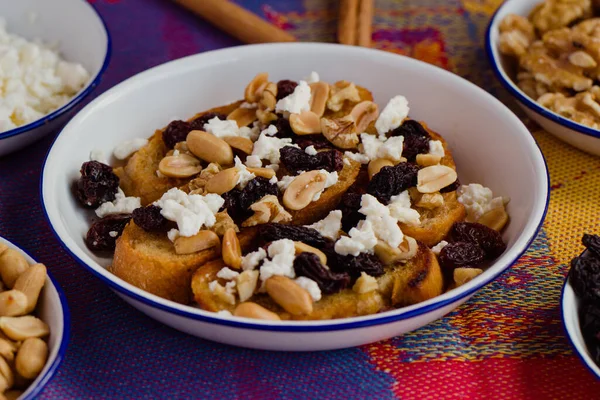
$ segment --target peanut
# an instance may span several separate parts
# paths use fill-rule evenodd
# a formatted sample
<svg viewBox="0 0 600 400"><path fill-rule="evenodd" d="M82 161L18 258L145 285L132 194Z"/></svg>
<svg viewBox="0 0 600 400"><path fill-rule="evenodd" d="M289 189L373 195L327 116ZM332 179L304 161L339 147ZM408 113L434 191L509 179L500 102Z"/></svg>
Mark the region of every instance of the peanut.
<svg viewBox="0 0 600 400"><path fill-rule="evenodd" d="M8 249L8 246L3 243L0 243L0 255L6 250Z"/></svg>
<svg viewBox="0 0 600 400"><path fill-rule="evenodd" d="M231 147L224 140L203 131L195 130L189 133L186 140L187 145L192 154L201 159L210 163L213 162L222 166L233 164L233 153Z"/></svg>
<svg viewBox="0 0 600 400"><path fill-rule="evenodd" d="M237 283L237 288L239 296L241 302L245 301L252 297L256 288L258 280L259 274L259 270L247 270L238 275L236 279Z"/></svg>
<svg viewBox="0 0 600 400"><path fill-rule="evenodd" d="M29 266L29 265L25 258L16 250L9 248L4 251L0 256L0 276L5 285L9 288L12 288L19 275L25 271Z"/></svg>
<svg viewBox="0 0 600 400"><path fill-rule="evenodd" d="M26 313L30 313L35 309L39 295L46 281L46 268L44 264L35 264L21 274L15 283L14 289L19 291L25 294L27 298L27 304Z"/></svg>
<svg viewBox="0 0 600 400"><path fill-rule="evenodd" d="M257 304L252 302L246 302L238 305L234 311L233 315L240 317L251 318L265 320L270 320L277 321L281 318L276 314Z"/></svg>
<svg viewBox="0 0 600 400"><path fill-rule="evenodd" d="M12 340L19 341L33 337L42 337L46 336L50 333L48 325L41 320L31 315L16 317L0 317L0 328L5 335Z"/></svg>
<svg viewBox="0 0 600 400"><path fill-rule="evenodd" d="M202 168L199 160L190 155L183 153L177 156L168 156L163 158L159 163L158 170L164 175L168 177L179 178L188 178L201 172Z"/></svg>
<svg viewBox="0 0 600 400"><path fill-rule="evenodd" d="M25 378L33 379L39 375L45 364L48 358L48 346L44 341L38 338L29 338L24 341L17 353L15 361L15 367L18 373Z"/></svg>
<svg viewBox="0 0 600 400"><path fill-rule="evenodd" d="M253 103L257 102L260 98L262 92L268 83L268 73L263 72L256 75L253 79L247 86L245 89L244 96L245 100L249 103Z"/></svg>
<svg viewBox="0 0 600 400"><path fill-rule="evenodd" d="M189 237L180 236L175 240L174 245L176 254L191 254L206 250L215 247L220 248L220 240L217 234L209 230L201 230L196 235Z"/></svg>
<svg viewBox="0 0 600 400"><path fill-rule="evenodd" d="M381 158L373 160L368 163L368 173L369 179L373 179L371 178L376 174L384 167L389 166L393 166L394 164L393 162L387 159Z"/></svg>
<svg viewBox="0 0 600 400"><path fill-rule="evenodd" d="M303 111L299 114L291 114L289 120L290 126L294 133L301 135L305 135L316 134L321 133L321 129L320 117L312 111Z"/></svg>
<svg viewBox="0 0 600 400"><path fill-rule="evenodd" d="M314 83L310 84L311 92L311 99L310 110L319 117L322 117L325 111L327 101L329 97L330 87L328 83L321 81Z"/></svg>
<svg viewBox="0 0 600 400"><path fill-rule="evenodd" d="M229 228L225 233L223 237L222 246L222 254L223 260L225 264L235 269L241 269L242 256L240 244L239 240L235 231L233 228Z"/></svg>
<svg viewBox="0 0 600 400"><path fill-rule="evenodd" d="M295 241L294 243L295 247L295 254L298 255L301 253L306 252L312 253L318 256L320 261L322 265L326 266L327 264L327 258L325 254L320 250L304 243Z"/></svg>
<svg viewBox="0 0 600 400"><path fill-rule="evenodd" d="M364 101L354 106L350 113L354 120L356 125L357 132L364 132L370 124L376 120L379 114L377 104L371 101Z"/></svg>
<svg viewBox="0 0 600 400"><path fill-rule="evenodd" d="M4 358L0 357L0 376L2 377L4 381L0 386L5 386L4 385L4 383L6 384L6 388L3 390L10 388L14 385L15 377L15 376L11 368L7 362Z"/></svg>
<svg viewBox="0 0 600 400"><path fill-rule="evenodd" d="M313 309L313 303L312 298L308 292L289 278L282 276L273 276L265 282L265 288L270 297L286 311L294 315L304 315L312 313Z"/></svg>
<svg viewBox="0 0 600 400"><path fill-rule="evenodd" d="M230 145L231 148L239 150L247 154L251 154L253 150L253 142L249 139L244 137L234 136L223 137L223 139L226 143Z"/></svg>
<svg viewBox="0 0 600 400"><path fill-rule="evenodd" d="M210 178L206 184L205 189L208 193L215 193L221 195L233 189L237 184L239 177L239 172L237 168L233 167L234 168L229 168L219 172L211 178Z"/></svg>
<svg viewBox="0 0 600 400"><path fill-rule="evenodd" d="M483 214L477 221L477 222L497 231L501 231L504 227L508 221L509 217L504 208L505 207L497 207L490 210Z"/></svg>
<svg viewBox="0 0 600 400"><path fill-rule="evenodd" d="M269 179L273 178L276 174L276 172L271 168L263 168L247 167L248 171L254 174L258 177L262 177L268 179Z"/></svg>
<svg viewBox="0 0 600 400"><path fill-rule="evenodd" d="M19 347L20 346L16 343L8 339L2 338L0 338L0 356L1 356L8 361L11 362L14 360L14 355L17 351Z"/></svg>
<svg viewBox="0 0 600 400"><path fill-rule="evenodd" d="M439 164L441 160L442 157L438 155L428 154L418 154L416 157L416 161L419 166L426 167Z"/></svg>
<svg viewBox="0 0 600 400"><path fill-rule="evenodd" d="M454 280L457 286L462 285L470 281L479 275L483 273L483 269L475 268L461 267L455 269L453 274Z"/></svg>
<svg viewBox="0 0 600 400"><path fill-rule="evenodd" d="M293 180L285 191L283 197L283 203L288 209L295 210L301 210L311 203L315 195L324 189L326 181L326 179L322 173L316 169L312 171L304 172Z"/></svg>
<svg viewBox="0 0 600 400"><path fill-rule="evenodd" d="M361 272L361 276L357 280L353 287L353 291L359 294L369 293L369 292L380 289L376 279L369 275L364 272Z"/></svg>
<svg viewBox="0 0 600 400"><path fill-rule="evenodd" d="M417 182L417 188L420 193L434 193L455 182L457 178L457 174L455 170L449 167L442 165L435 165L423 168L418 171Z"/></svg>
<svg viewBox="0 0 600 400"><path fill-rule="evenodd" d="M255 109L244 108L240 107L233 111L227 116L227 120L232 120L236 121L238 127L243 127L247 126L252 123L257 119Z"/></svg>
<svg viewBox="0 0 600 400"><path fill-rule="evenodd" d="M23 315L27 313L28 305L28 299L26 295L22 292L18 290L11 290L0 293L0 316L8 316L10 317Z"/></svg>

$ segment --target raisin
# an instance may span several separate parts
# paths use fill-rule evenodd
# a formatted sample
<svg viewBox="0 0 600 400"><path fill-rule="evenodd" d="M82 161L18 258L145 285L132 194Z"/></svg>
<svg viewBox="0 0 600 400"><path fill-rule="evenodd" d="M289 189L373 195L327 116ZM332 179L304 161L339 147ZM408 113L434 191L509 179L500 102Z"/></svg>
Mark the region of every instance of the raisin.
<svg viewBox="0 0 600 400"><path fill-rule="evenodd" d="M97 161L90 161L82 164L81 171L81 178L77 181L76 188L76 196L84 206L96 208L105 202L114 200L119 186L119 177L113 172L112 167Z"/></svg>
<svg viewBox="0 0 600 400"><path fill-rule="evenodd" d="M193 130L191 124L185 121L177 120L171 122L163 132L162 137L165 144L170 150L178 143L186 140L188 133Z"/></svg>
<svg viewBox="0 0 600 400"><path fill-rule="evenodd" d="M506 244L504 243L500 233L484 225L478 223L458 222L453 225L451 232L453 239L456 241L473 243L477 245L485 252L486 258L493 259L501 255L506 248Z"/></svg>
<svg viewBox="0 0 600 400"><path fill-rule="evenodd" d="M581 306L579 313L580 323L582 332L586 346L596 364L600 365L600 308L592 302L586 302Z"/></svg>
<svg viewBox="0 0 600 400"><path fill-rule="evenodd" d="M300 171L306 171L324 169L329 172L340 171L343 167L343 154L337 150L326 151L320 152L315 155L309 155L303 150L290 146L285 146L280 149L280 160L288 171L295 175Z"/></svg>
<svg viewBox="0 0 600 400"><path fill-rule="evenodd" d="M569 275L573 288L578 297L583 300L600 303L600 259L590 255L584 256L576 257L571 261L571 265Z"/></svg>
<svg viewBox="0 0 600 400"><path fill-rule="evenodd" d="M268 125L273 125L277 128L277 132L274 136L281 138L290 138L295 139L297 136L293 131L289 123L289 121L282 116L278 114L278 119L272 122Z"/></svg>
<svg viewBox="0 0 600 400"><path fill-rule="evenodd" d="M304 276L316 282L321 290L325 294L330 294L338 292L346 288L350 285L350 275L347 273L333 273L322 264L319 258L315 253L304 252L296 256L293 264L295 272L297 276Z"/></svg>
<svg viewBox="0 0 600 400"><path fill-rule="evenodd" d="M281 239L287 239L304 243L317 248L321 248L325 246L328 240L321 235L317 230L302 226L287 225L276 223L269 223L265 224L259 225L258 234L261 240L266 242L270 242Z"/></svg>
<svg viewBox="0 0 600 400"><path fill-rule="evenodd" d="M418 166L409 162L405 162L397 165L384 167L376 174L372 178L367 187L367 192L377 198L383 204L388 204L392 196L394 196L409 188L417 185Z"/></svg>
<svg viewBox="0 0 600 400"><path fill-rule="evenodd" d="M342 227L343 231L348 232L354 227L362 220L366 218L366 216L358 211L361 207L361 203L362 195L358 193L346 192L342 197L340 203L338 207L342 212Z"/></svg>
<svg viewBox="0 0 600 400"><path fill-rule="evenodd" d="M440 193L446 193L450 192L455 191L461 186L459 179L457 178L453 183L439 190Z"/></svg>
<svg viewBox="0 0 600 400"><path fill-rule="evenodd" d="M582 240L583 245L591 252L597 257L600 258L600 235L596 235L584 234Z"/></svg>
<svg viewBox="0 0 600 400"><path fill-rule="evenodd" d="M331 270L337 273L347 272L351 277L353 282L364 272L375 277L383 275L385 272L383 265L377 256L365 253L361 253L357 256L347 255L341 255L335 252L333 242L328 242L326 246L320 249L325 253L328 259L328 264Z"/></svg>
<svg viewBox="0 0 600 400"><path fill-rule="evenodd" d="M155 205L150 205L138 208L134 210L132 215L134 223L146 231L155 232L163 232L169 230L169 222L161 213L161 208Z"/></svg>
<svg viewBox="0 0 600 400"><path fill-rule="evenodd" d="M270 180L262 177L257 177L252 180L241 190L236 188L222 195L223 199L225 200L223 208L227 210L229 214L236 223L241 223L253 213L249 211L249 207L266 195L278 195L279 191L277 185L268 181Z"/></svg>
<svg viewBox="0 0 600 400"><path fill-rule="evenodd" d="M116 245L116 240L122 233L125 227L131 218L131 214L116 214L114 215L109 215L93 223L86 236L86 243L89 249L93 251L107 251L114 250Z"/></svg>
<svg viewBox="0 0 600 400"><path fill-rule="evenodd" d="M298 84L296 82L289 80L280 80L277 84L277 97L276 95L277 100L279 100L293 93L295 89Z"/></svg>
<svg viewBox="0 0 600 400"><path fill-rule="evenodd" d="M415 161L417 154L428 153L430 136L426 129L418 122L414 120L407 120L399 127L392 131L391 136L403 136L404 139L402 155L409 161Z"/></svg>
<svg viewBox="0 0 600 400"><path fill-rule="evenodd" d="M204 125L210 121L208 120L210 120L216 117L220 119L221 120L226 120L227 116L223 114L214 112L209 112L200 116L191 122L191 126L193 130L203 130L204 132Z"/></svg>
<svg viewBox="0 0 600 400"><path fill-rule="evenodd" d="M299 137L295 140L295 144L296 144L303 150L312 145L316 150L325 149L335 149L332 143L328 141L325 137L320 134L314 135L304 135Z"/></svg>
<svg viewBox="0 0 600 400"><path fill-rule="evenodd" d="M452 272L455 268L476 265L483 261L485 257L484 251L476 244L468 242L455 242L447 245L441 250L438 259L441 266L448 272Z"/></svg>

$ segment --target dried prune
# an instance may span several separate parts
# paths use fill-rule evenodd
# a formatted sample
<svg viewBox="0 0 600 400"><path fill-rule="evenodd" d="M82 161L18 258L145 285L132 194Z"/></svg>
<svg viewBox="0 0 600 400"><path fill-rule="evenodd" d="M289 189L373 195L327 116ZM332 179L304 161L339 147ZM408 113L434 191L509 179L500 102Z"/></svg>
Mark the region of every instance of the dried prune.
<svg viewBox="0 0 600 400"><path fill-rule="evenodd" d="M328 240L321 235L317 230L303 226L287 225L276 223L259 224L258 234L262 242L270 242L281 239L287 239L304 243L317 248L321 248L326 245Z"/></svg>
<svg viewBox="0 0 600 400"><path fill-rule="evenodd" d="M579 311L580 324L585 343L590 353L596 364L600 365L600 309L596 304L589 302L585 302L581 307Z"/></svg>
<svg viewBox="0 0 600 400"><path fill-rule="evenodd" d="M253 213L249 209L250 206L263 197L267 195L278 195L279 191L277 185L268 181L270 180L262 177L257 177L252 180L241 190L236 188L223 194L222 196L225 201L223 208L227 210L229 214L236 223L240 223L251 215Z"/></svg>
<svg viewBox="0 0 600 400"><path fill-rule="evenodd" d="M112 167L97 161L90 161L82 164L81 171L81 178L77 181L76 188L76 196L84 206L96 208L105 202L114 200L119 186L119 177L113 172Z"/></svg>
<svg viewBox="0 0 600 400"><path fill-rule="evenodd" d="M289 146L285 146L280 149L280 160L288 171L295 175L300 171L306 171L323 169L329 172L340 171L343 167L343 154L337 150L326 151L320 152L315 155L310 155L300 149Z"/></svg>
<svg viewBox="0 0 600 400"><path fill-rule="evenodd" d="M426 129L418 122L414 120L407 120L402 125L391 132L392 136L404 136L403 150L402 155L409 161L414 161L417 154L427 153L429 150L429 144L430 136Z"/></svg>
<svg viewBox="0 0 600 400"><path fill-rule="evenodd" d="M358 193L350 192L346 192L342 197L340 203L338 207L342 212L342 227L343 231L348 232L354 227L362 220L366 218L366 216L358 211L361 207L361 203L362 195Z"/></svg>
<svg viewBox="0 0 600 400"><path fill-rule="evenodd" d="M193 130L203 130L204 132L204 125L210 120L216 117L220 119L220 120L224 120L227 119L227 116L220 113L210 112L204 114L193 120L190 124Z"/></svg>
<svg viewBox="0 0 600 400"><path fill-rule="evenodd" d="M589 253L583 256L576 257L572 259L569 273L570 281L577 296L583 300L600 303L600 259Z"/></svg>
<svg viewBox="0 0 600 400"><path fill-rule="evenodd" d="M404 162L397 165L384 167L376 174L372 178L367 187L367 192L377 198L383 204L388 204L392 196L400 194L401 192L417 185L418 166L409 162Z"/></svg>
<svg viewBox="0 0 600 400"><path fill-rule="evenodd" d="M582 240L583 245L591 252L597 257L600 258L600 235L598 235L584 234Z"/></svg>
<svg viewBox="0 0 600 400"><path fill-rule="evenodd" d="M303 150L312 145L316 150L323 149L333 149L334 147L332 143L328 141L325 137L320 134L315 135L308 135L298 136L295 141L295 145L296 144Z"/></svg>
<svg viewBox="0 0 600 400"><path fill-rule="evenodd" d="M178 143L186 140L188 133L193 130L191 124L185 121L177 120L171 122L163 132L162 135L163 140L168 149L172 149Z"/></svg>
<svg viewBox="0 0 600 400"><path fill-rule="evenodd" d="M485 259L485 252L476 244L468 242L453 242L445 246L440 252L438 259L442 267L446 272L450 272L459 267L472 266L479 264Z"/></svg>
<svg viewBox="0 0 600 400"><path fill-rule="evenodd" d="M493 259L501 255L506 248L506 244L504 243L500 233L484 225L478 223L458 222L453 225L451 232L453 239L456 241L468 242L476 244L485 252L486 258Z"/></svg>
<svg viewBox="0 0 600 400"><path fill-rule="evenodd" d="M297 276L304 276L316 282L321 290L325 294L330 294L338 292L346 288L350 285L350 275L347 273L334 273L328 269L321 263L319 258L315 253L304 252L296 256L293 264L295 272Z"/></svg>
<svg viewBox="0 0 600 400"><path fill-rule="evenodd" d="M295 139L297 136L293 131L288 120L281 115L278 115L278 119L272 122L268 125L273 125L277 128L277 132L274 136L281 138L290 138Z"/></svg>
<svg viewBox="0 0 600 400"><path fill-rule="evenodd" d="M133 220L138 226L147 231L154 232L163 232L169 229L169 222L161 213L161 208L155 205L148 205L148 206L135 209L132 214Z"/></svg>
<svg viewBox="0 0 600 400"><path fill-rule="evenodd" d="M125 227L131 218L131 214L116 214L114 215L109 215L93 223L86 235L86 243L89 249L93 251L107 251L114 250L116 245L116 240L122 233Z"/></svg>
<svg viewBox="0 0 600 400"><path fill-rule="evenodd" d="M276 95L277 100L279 100L293 93L295 89L298 84L294 81L288 80L281 80L277 82L277 97Z"/></svg>

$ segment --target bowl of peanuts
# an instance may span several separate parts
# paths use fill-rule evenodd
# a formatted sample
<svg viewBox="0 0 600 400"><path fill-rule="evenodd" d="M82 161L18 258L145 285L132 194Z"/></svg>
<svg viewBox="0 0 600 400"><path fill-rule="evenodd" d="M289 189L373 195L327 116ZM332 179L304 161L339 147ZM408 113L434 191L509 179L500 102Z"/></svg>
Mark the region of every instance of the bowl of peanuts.
<svg viewBox="0 0 600 400"><path fill-rule="evenodd" d="M486 48L489 60L497 77L529 117L550 133L567 143L593 155L600 155L600 63L600 10L592 0L508 0L499 8L489 24L486 39Z"/></svg>
<svg viewBox="0 0 600 400"><path fill-rule="evenodd" d="M39 395L45 386L57 372L65 353L69 338L69 313L66 298L60 288L47 271L45 266L37 262L25 252L4 238L0 237L0 399L32 399Z"/></svg>

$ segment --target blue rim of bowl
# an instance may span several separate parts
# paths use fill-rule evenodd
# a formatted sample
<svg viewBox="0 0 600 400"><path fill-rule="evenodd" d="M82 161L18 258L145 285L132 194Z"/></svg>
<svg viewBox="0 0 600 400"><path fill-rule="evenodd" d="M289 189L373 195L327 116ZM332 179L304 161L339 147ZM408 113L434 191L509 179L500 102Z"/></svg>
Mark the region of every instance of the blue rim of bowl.
<svg viewBox="0 0 600 400"><path fill-rule="evenodd" d="M562 286L560 297L560 308L562 324L562 327L566 337L575 354L586 368L589 371L598 379L600 379L600 373L593 368L586 360L583 354L579 351L574 342L574 340L570 334L565 321L566 321L564 304L563 303L565 290L569 282L569 275L567 274ZM580 255L582 255L587 251L585 251ZM580 312L577 309L576 312ZM581 329L580 326L577 328Z"/></svg>
<svg viewBox="0 0 600 400"><path fill-rule="evenodd" d="M523 250L507 264L506 268L491 276L479 285L445 300L441 300L397 315L384 315L380 317L361 321L345 322L312 326L308 325L278 325L258 324L250 322L240 322L235 320L202 315L176 308L167 304L162 304L146 296L135 293L116 282L102 275L76 255L61 238L52 223L48 214L47 207L44 197L43 185L47 162L56 141L60 136L60 132L54 139L49 149L42 166L39 185L40 199L44 216L56 239L67 253L79 264L113 290L147 306L182 317L198 321L237 328L265 331L288 332L330 332L369 327L405 320L438 310L473 294L496 279L512 267L516 262L527 250L538 235L547 214L550 197L550 178L547 163L539 144L534 140L535 144L544 163L547 190L543 213L537 226L528 239Z"/></svg>
<svg viewBox="0 0 600 400"><path fill-rule="evenodd" d="M107 68L110 62L112 50L112 40L106 23L95 7L86 1L83 2L92 9L101 22L107 37L107 48L102 67L100 69L94 78L78 95L73 98L69 102L58 109L35 121L25 125L0 133L0 140L18 135L39 127L48 123L64 114L73 108L91 93L99 84L103 75Z"/></svg>
<svg viewBox="0 0 600 400"><path fill-rule="evenodd" d="M491 18L486 31L485 48L489 62L497 78L505 89L506 89L520 102L533 111L558 124L582 134L600 139L600 131L577 123L555 113L540 105L526 95L520 90L515 85L512 81L507 81L500 70L499 62L494 56L491 37L492 29L498 14L506 5L510 1L506 1L498 8Z"/></svg>
<svg viewBox="0 0 600 400"><path fill-rule="evenodd" d="M27 395L19 400L30 400L36 398L46 386L54 377L63 361L70 340L71 322L71 318L67 299L62 289L50 271L46 271L49 278L55 288L58 295L63 313L63 334L56 357L48 369L42 377L35 379L40 379L38 383L31 390ZM4 238L16 247L22 252L28 255L31 259L36 260L30 253L6 238ZM27 392L29 388L24 391Z"/></svg>

